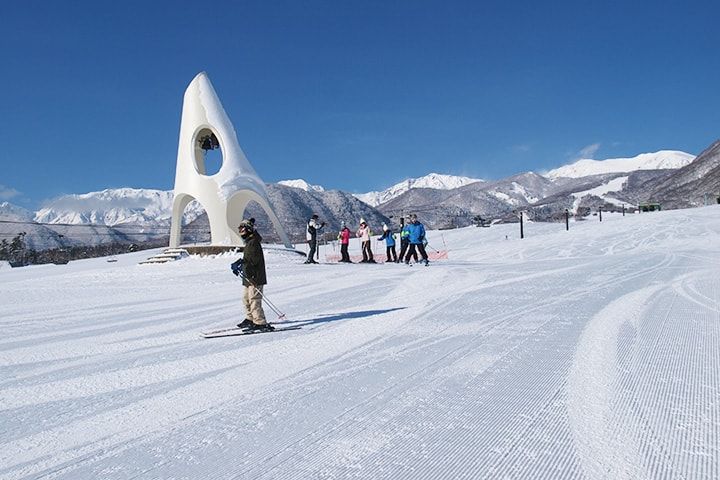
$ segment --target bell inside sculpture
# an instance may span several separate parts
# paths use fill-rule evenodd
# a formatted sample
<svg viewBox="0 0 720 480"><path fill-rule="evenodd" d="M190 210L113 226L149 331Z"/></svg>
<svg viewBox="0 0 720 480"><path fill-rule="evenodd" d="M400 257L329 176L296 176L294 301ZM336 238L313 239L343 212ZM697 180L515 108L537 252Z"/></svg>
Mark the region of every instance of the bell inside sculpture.
<svg viewBox="0 0 720 480"><path fill-rule="evenodd" d="M212 150L214 150L221 147L216 136L212 133L208 134L210 135L205 135L199 138L198 141L200 145L200 148L206 152Z"/></svg>

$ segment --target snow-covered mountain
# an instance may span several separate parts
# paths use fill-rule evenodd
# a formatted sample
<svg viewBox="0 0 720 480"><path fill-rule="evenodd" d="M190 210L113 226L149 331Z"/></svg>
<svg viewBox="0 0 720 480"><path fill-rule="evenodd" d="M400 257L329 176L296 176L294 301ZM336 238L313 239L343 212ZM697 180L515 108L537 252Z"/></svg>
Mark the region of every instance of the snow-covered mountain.
<svg viewBox="0 0 720 480"><path fill-rule="evenodd" d="M300 179L293 180L286 180L278 182L278 184L300 189L305 191L309 191L322 192L326 190L323 187L318 185L311 185L304 180Z"/></svg>
<svg viewBox="0 0 720 480"><path fill-rule="evenodd" d="M303 180L289 180L265 186L269 196L292 241L304 242L305 224L312 214L319 214L328 225L325 234L330 241L342 221L354 226L360 218L368 219L376 229L383 224L399 224L401 216L416 212L429 228L449 228L471 224L478 217L502 221L517 221L517 210L527 212L529 218L540 220L564 218L565 210L582 217L600 208L622 207L631 208L644 201L662 201L664 208L686 208L713 201L720 190L720 181L715 174L719 148L717 143L696 158L684 152L664 151L643 154L630 158L600 161L584 160L549 172L544 176L528 172L492 182L476 179L435 173L401 182L381 192L353 195L337 190L328 190ZM9 240L22 231L27 231L26 241L32 248L39 249L84 244L97 244L98 239L89 239L89 228L72 229L73 225L106 227L105 236L115 242L125 242L129 238L138 244L169 233L173 191L124 188L60 197L34 213L8 203L0 204L0 235ZM184 223L197 243L208 234L203 207L194 201L185 211ZM263 211L251 204L246 213L263 221ZM18 222L27 222L20 231ZM273 232L268 232L268 240L272 239Z"/></svg>
<svg viewBox="0 0 720 480"><path fill-rule="evenodd" d="M649 199L662 202L664 208L682 208L695 207L716 202L717 196L720 192L720 139L699 154L690 164L672 171L666 175L648 175L652 171L638 172L630 175L628 183L616 196L621 199L631 203L645 201ZM633 179L643 173L644 179Z"/></svg>
<svg viewBox="0 0 720 480"><path fill-rule="evenodd" d="M168 191L145 189L122 188L120 189L107 189L102 191L76 195L64 195L54 200L35 214L34 219L37 223L56 224L97 224L111 226L123 224L144 224L149 223L165 225L169 225L171 221L172 205L174 194L172 190ZM197 202L193 202L185 211L185 221L190 222L203 213L203 209Z"/></svg>
<svg viewBox="0 0 720 480"><path fill-rule="evenodd" d="M611 173L627 173L635 171L644 170L678 169L689 164L694 160L695 156L681 151L663 150L658 152L641 154L631 158L619 158L602 160L582 159L571 164L550 171L543 175L552 180L560 178L578 178Z"/></svg>
<svg viewBox="0 0 720 480"><path fill-rule="evenodd" d="M35 213L22 207L14 205L8 202L0 203L0 213L2 213L2 218L6 220L24 221L33 220L35 216Z"/></svg>
<svg viewBox="0 0 720 480"><path fill-rule="evenodd" d="M434 173L418 178L407 179L384 190L352 195L372 207L387 204L412 190L423 189L451 192L459 189L488 190L497 200L511 208L542 201L542 197L556 193L558 186L564 187L573 179L646 170L677 169L690 164L695 157L684 152L666 150L657 152L641 154L635 157L603 160L581 160L570 165L553 170L543 176L524 174L493 182L468 177ZM91 224L111 226L127 224L148 224L168 226L171 221L173 191L145 189L121 188L83 194L64 195L52 201L35 214L6 202L0 205L0 214L27 219L31 218L41 224ZM277 184L307 192L312 196L326 196L325 188L300 179L282 181ZM185 211L184 223L190 223L202 215L205 210L196 202L192 202ZM603 186L601 181L589 186L582 182L582 188L587 191ZM274 203L282 202L287 195L274 195ZM318 210L323 202L319 200L311 209ZM616 188L619 183L616 179L611 188ZM517 193L524 191L528 194L523 196ZM540 189L538 183L541 179L543 184ZM398 202L393 202L396 209Z"/></svg>
<svg viewBox="0 0 720 480"><path fill-rule="evenodd" d="M441 190L452 190L472 183L483 182L483 180L466 177L434 173L418 178L412 178L396 184L386 190L369 192L364 194L355 194L354 196L364 202L374 207L376 207L393 199L412 189L423 188L427 188Z"/></svg>
<svg viewBox="0 0 720 480"><path fill-rule="evenodd" d="M61 196L53 200L39 211L32 212L6 202L0 205L0 237L9 242L22 231L26 248L39 251L53 249L118 243L123 244L154 242L169 235L174 192L146 189L120 188L82 194ZM186 209L183 220L186 225L205 212L198 202L191 202Z"/></svg>

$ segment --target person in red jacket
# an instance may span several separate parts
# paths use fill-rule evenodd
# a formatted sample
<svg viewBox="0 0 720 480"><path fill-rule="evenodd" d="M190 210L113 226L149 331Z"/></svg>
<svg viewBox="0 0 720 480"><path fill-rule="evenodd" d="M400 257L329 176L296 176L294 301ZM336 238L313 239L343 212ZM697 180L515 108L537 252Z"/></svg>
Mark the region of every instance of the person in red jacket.
<svg viewBox="0 0 720 480"><path fill-rule="evenodd" d="M352 263L349 256L348 252L349 242L351 234L344 221L341 224L341 229L338 236L341 246L341 258L340 262Z"/></svg>

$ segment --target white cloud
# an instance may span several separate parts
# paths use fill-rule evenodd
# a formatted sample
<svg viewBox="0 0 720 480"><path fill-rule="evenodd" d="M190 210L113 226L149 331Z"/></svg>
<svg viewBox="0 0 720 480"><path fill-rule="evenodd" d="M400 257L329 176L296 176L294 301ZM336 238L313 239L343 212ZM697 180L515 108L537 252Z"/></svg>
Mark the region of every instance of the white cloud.
<svg viewBox="0 0 720 480"><path fill-rule="evenodd" d="M577 157L579 159L594 159L594 155L600 147L600 143L596 143L587 146L578 152Z"/></svg>
<svg viewBox="0 0 720 480"><path fill-rule="evenodd" d="M0 185L0 200L8 200L21 194L22 193L14 189Z"/></svg>

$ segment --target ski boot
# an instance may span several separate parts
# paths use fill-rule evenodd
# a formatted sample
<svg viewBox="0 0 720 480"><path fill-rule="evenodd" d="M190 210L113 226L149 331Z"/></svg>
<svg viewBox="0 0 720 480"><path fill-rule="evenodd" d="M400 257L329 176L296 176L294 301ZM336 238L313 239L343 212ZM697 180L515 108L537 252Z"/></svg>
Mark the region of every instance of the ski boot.
<svg viewBox="0 0 720 480"><path fill-rule="evenodd" d="M247 328L245 330L246 332L253 333L258 333L262 332L273 331L274 327L268 323L264 324L256 324L251 322L251 325Z"/></svg>
<svg viewBox="0 0 720 480"><path fill-rule="evenodd" d="M251 320L246 318L241 323L237 324L237 327L242 329L246 329L250 327L253 323Z"/></svg>

